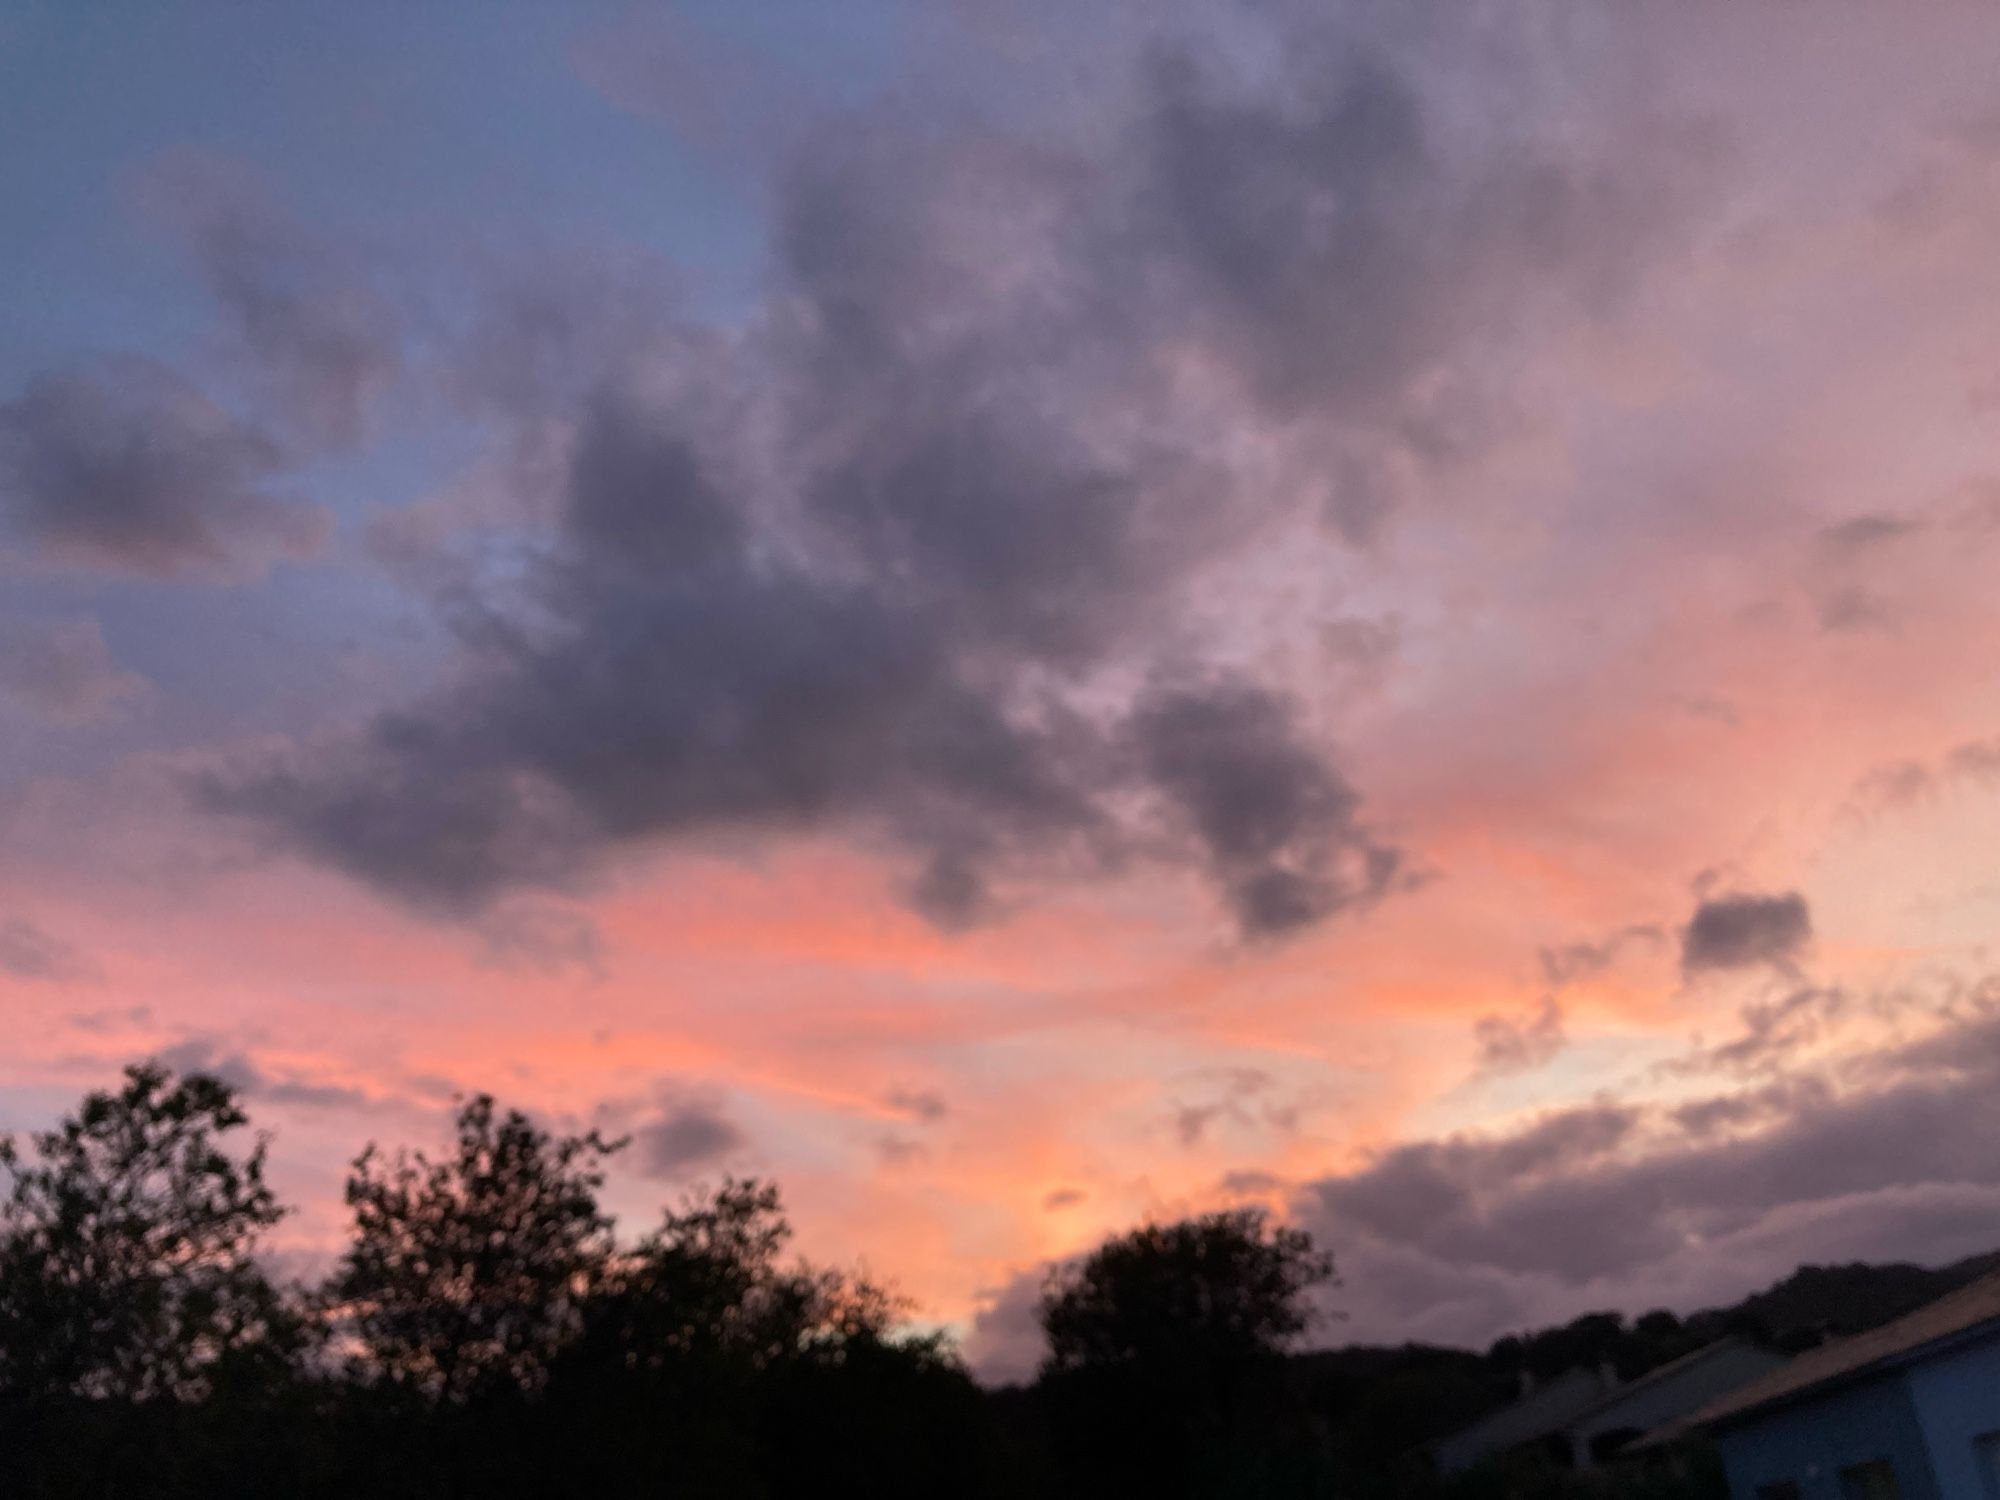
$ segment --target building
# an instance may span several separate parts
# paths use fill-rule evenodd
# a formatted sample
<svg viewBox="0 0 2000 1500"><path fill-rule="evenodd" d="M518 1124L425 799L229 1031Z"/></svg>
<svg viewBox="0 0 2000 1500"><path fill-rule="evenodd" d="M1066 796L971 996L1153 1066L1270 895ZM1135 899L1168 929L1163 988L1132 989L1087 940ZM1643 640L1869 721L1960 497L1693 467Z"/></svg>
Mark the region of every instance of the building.
<svg viewBox="0 0 2000 1500"><path fill-rule="evenodd" d="M1734 1500L2000 1500L2000 1275L1995 1273L1876 1330L1826 1344L1697 1412L1690 1420L1648 1438L1648 1445L1692 1428L1710 1433L1720 1450Z"/></svg>
<svg viewBox="0 0 2000 1500"><path fill-rule="evenodd" d="M1456 1473L1488 1457L1519 1451L1538 1451L1565 1467L1586 1468L1605 1461L1648 1432L1685 1417L1718 1398L1786 1365L1782 1356L1740 1339L1726 1337L1621 1385L1612 1370L1573 1370L1524 1394L1520 1400L1435 1443L1431 1452L1439 1472Z"/></svg>

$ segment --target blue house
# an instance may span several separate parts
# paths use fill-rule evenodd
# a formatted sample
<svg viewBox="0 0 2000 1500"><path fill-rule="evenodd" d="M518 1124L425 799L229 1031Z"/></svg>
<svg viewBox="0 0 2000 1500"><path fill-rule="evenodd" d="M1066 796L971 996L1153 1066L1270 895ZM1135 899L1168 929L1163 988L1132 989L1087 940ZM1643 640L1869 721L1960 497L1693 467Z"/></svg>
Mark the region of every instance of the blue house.
<svg viewBox="0 0 2000 1500"><path fill-rule="evenodd" d="M2000 1275L1995 1273L1878 1329L1821 1346L1700 1410L1675 1429L1707 1431L1718 1443L1734 1500L2000 1500Z"/></svg>

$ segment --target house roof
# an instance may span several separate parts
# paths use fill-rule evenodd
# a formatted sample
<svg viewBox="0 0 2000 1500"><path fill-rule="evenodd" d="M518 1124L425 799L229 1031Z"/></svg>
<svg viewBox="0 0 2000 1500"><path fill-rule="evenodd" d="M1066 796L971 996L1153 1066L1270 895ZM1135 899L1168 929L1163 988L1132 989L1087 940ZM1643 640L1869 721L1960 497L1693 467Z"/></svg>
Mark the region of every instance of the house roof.
<svg viewBox="0 0 2000 1500"><path fill-rule="evenodd" d="M1697 1348L1628 1382L1605 1384L1605 1374L1594 1368L1576 1366L1536 1388L1532 1393L1432 1443L1433 1453L1474 1447L1505 1446L1583 1427L1651 1389L1695 1368L1719 1354L1745 1346L1746 1341L1728 1336Z"/></svg>
<svg viewBox="0 0 2000 1500"><path fill-rule="evenodd" d="M1433 1442L1434 1453L1491 1451L1564 1430L1578 1415L1595 1407L1605 1389L1604 1377L1595 1369L1575 1367L1539 1384L1521 1398L1488 1413L1464 1427Z"/></svg>
<svg viewBox="0 0 2000 1500"><path fill-rule="evenodd" d="M1625 1403L1655 1385L1666 1382L1724 1352L1746 1346L1746 1340L1730 1335L1713 1341L1657 1367L1630 1381L1611 1387L1602 1397L1572 1419L1572 1423L1580 1423Z"/></svg>
<svg viewBox="0 0 2000 1500"><path fill-rule="evenodd" d="M1822 1386L1899 1363L1936 1344L2000 1320L2000 1272L1995 1272L1885 1325L1804 1352L1779 1369L1719 1399L1676 1426L1677 1430L1714 1426L1803 1395Z"/></svg>

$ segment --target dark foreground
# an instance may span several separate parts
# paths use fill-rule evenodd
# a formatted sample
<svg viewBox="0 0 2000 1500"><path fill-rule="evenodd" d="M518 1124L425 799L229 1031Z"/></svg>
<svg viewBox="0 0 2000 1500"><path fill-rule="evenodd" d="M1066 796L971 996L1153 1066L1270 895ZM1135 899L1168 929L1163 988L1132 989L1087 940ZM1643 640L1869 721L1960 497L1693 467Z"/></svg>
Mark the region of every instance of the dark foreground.
<svg viewBox="0 0 2000 1500"><path fill-rule="evenodd" d="M912 1333L898 1299L862 1278L795 1258L775 1188L734 1179L686 1198L637 1241L617 1237L596 1196L615 1141L553 1136L481 1096L464 1105L446 1153L364 1151L350 1175L351 1242L319 1285L277 1284L256 1251L285 1212L263 1180L264 1145L242 1146L247 1117L226 1083L139 1066L116 1093L91 1094L59 1128L0 1151L11 1185L0 1207L0 1497L75 1497L804 1496L1436 1497L1440 1500L1722 1500L1714 1454L1697 1445L1579 1475L1518 1454L1445 1482L1432 1473L1425 1445L1508 1399L1521 1379L1610 1364L1628 1379L1741 1325L1777 1342L1879 1322L1936 1293L1938 1273L1907 1267L1809 1270L1736 1308L1692 1317L1596 1315L1479 1353L1419 1347L1294 1353L1335 1282L1333 1259L1302 1233L1244 1209L1130 1231L1054 1274L1038 1307L1049 1356L1033 1386L992 1392L976 1386L946 1338Z"/></svg>

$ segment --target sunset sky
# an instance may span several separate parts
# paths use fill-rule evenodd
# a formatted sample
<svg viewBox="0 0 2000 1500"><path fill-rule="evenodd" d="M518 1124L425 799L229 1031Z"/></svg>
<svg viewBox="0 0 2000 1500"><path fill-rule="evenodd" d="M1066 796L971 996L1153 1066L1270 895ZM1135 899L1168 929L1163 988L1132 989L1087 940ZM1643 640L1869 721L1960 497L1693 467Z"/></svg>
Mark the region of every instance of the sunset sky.
<svg viewBox="0 0 2000 1500"><path fill-rule="evenodd" d="M1313 1230L1343 1272L1325 1339L1476 1341L1579 1312L1731 1300L1807 1259L1947 1258L2000 1245L2000 18L1994 6L678 0L671 4L238 5L7 0L0 32L0 1129L34 1129L147 1055L240 1084L295 1213L276 1237L285 1265L311 1275L340 1245L344 1165L366 1143L439 1143L457 1095L484 1089L555 1127L630 1134L607 1193L631 1234L694 1184L751 1172L781 1184L805 1251L889 1278L993 1380L1031 1370L1042 1268L1141 1220L1255 1202Z"/></svg>

